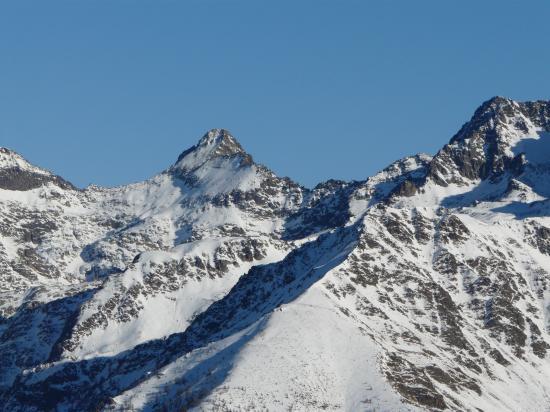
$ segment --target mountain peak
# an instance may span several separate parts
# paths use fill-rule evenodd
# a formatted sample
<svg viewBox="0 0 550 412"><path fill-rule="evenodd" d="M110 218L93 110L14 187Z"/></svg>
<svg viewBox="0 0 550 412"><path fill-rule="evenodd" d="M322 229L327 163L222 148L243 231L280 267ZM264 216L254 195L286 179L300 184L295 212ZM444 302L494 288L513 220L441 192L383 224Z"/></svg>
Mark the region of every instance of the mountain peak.
<svg viewBox="0 0 550 412"><path fill-rule="evenodd" d="M495 96L482 103L480 107L479 106L478 111L486 111L489 109L496 109L506 107L512 105L517 104L514 100L501 96Z"/></svg>
<svg viewBox="0 0 550 412"><path fill-rule="evenodd" d="M480 133L484 133L488 130L494 129L495 125L501 122L506 122L506 117L513 117L515 112L521 112L520 104L512 100L500 96L496 96L486 101L479 106L474 113L471 119L463 125L461 129L452 137L450 143L468 139Z"/></svg>
<svg viewBox="0 0 550 412"><path fill-rule="evenodd" d="M548 154L547 141L550 130L550 101L519 102L498 96L490 99L482 104L475 112L470 120L452 137L450 141L435 157L430 166L430 176L436 181L443 185L450 183L463 183L463 178L472 179L484 179L490 176L495 176L507 171L519 174L523 161L521 157L517 157L521 152L528 151L531 156L535 151L537 160L541 158L540 152L547 158Z"/></svg>
<svg viewBox="0 0 550 412"><path fill-rule="evenodd" d="M216 129L210 130L199 140L197 144L181 153L172 169L176 169L185 173L196 169L209 161L217 159L227 159L240 158L239 167L253 164L252 158L242 147L227 129Z"/></svg>
<svg viewBox="0 0 550 412"><path fill-rule="evenodd" d="M241 146L228 130L221 128L223 129L214 128L205 133L199 141L197 146L215 146L216 150L220 151L222 155L229 154L234 154L244 152Z"/></svg>
<svg viewBox="0 0 550 412"><path fill-rule="evenodd" d="M451 143L469 138L478 133L485 133L489 130L495 130L498 124L518 129L527 133L526 122L530 123L535 127L547 130L550 128L550 101L542 101L519 102L500 96L496 96L484 102L474 113L472 117L459 131L451 140Z"/></svg>
<svg viewBox="0 0 550 412"><path fill-rule="evenodd" d="M4 147L0 147L0 169L18 168L19 169L39 169L34 167L29 163L21 156L17 153L11 150Z"/></svg>
<svg viewBox="0 0 550 412"><path fill-rule="evenodd" d="M71 183L56 175L44 169L35 166L30 163L19 154L7 148L0 147L0 189L20 191L25 191L37 188L51 182L59 187L72 190L76 189Z"/></svg>

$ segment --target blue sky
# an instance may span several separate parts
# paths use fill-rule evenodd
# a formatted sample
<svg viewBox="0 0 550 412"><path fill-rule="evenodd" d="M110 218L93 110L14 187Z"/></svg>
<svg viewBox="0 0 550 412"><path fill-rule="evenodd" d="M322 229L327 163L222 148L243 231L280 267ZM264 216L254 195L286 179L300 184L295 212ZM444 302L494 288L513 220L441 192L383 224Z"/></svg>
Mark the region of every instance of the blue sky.
<svg viewBox="0 0 550 412"><path fill-rule="evenodd" d="M181 151L194 144L210 127L228 128L254 158L279 174L290 176L308 187L328 178L363 179L401 157L419 152L435 153L471 115L480 103L497 94L520 100L549 99L550 35L550 1L336 1L190 0L184 1L146 0L8 0L0 2L0 145L16 150L34 163L50 169L82 187L88 184L116 185L145 179L173 163Z"/></svg>

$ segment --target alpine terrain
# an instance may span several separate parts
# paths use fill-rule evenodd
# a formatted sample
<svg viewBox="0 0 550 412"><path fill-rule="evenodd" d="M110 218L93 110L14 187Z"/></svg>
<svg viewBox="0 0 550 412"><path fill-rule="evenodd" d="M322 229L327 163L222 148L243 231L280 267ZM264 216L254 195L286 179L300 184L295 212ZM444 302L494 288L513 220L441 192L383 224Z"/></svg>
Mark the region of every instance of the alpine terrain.
<svg viewBox="0 0 550 412"><path fill-rule="evenodd" d="M435 156L421 154L401 159L367 180L349 182L330 180L308 189L257 164L226 129L212 129L169 168L144 182L113 188L91 186L81 190L62 178L33 165L9 149L0 149L0 411L401 411L440 410L463 411L550 411L550 101L518 102L497 96L481 105L470 119Z"/></svg>

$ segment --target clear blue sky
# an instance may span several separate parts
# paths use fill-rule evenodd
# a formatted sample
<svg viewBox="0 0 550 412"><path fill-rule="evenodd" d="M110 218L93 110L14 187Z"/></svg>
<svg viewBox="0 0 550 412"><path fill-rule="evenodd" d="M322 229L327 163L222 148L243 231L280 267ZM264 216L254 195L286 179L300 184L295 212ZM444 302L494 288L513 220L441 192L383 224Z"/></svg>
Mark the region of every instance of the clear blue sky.
<svg viewBox="0 0 550 412"><path fill-rule="evenodd" d="M462 1L274 0L170 0L5 0L0 2L0 145L18 151L34 163L47 168L81 186L91 183L114 185L145 179L173 163L181 151L194 144L206 130L216 127L228 128L255 159L309 187L327 178L364 179L397 158L422 151L434 154L483 101L497 94L521 100L550 98L550 1Z"/></svg>

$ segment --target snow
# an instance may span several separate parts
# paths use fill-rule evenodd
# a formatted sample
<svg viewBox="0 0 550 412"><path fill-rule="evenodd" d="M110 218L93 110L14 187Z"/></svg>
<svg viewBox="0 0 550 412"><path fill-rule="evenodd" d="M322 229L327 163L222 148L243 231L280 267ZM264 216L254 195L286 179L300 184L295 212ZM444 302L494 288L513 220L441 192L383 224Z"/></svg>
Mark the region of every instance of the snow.
<svg viewBox="0 0 550 412"><path fill-rule="evenodd" d="M75 350L65 353L64 357L83 359L93 358L99 356L110 356L132 348L141 343L154 339L162 338L178 332L183 332L194 318L214 302L220 299L233 287L240 277L252 267L252 262L242 262L239 266L220 279L205 278L200 280L191 279L182 287L175 291L148 297L141 302L143 306L139 317L122 322L110 322L105 328L93 330L92 334L81 339L79 347ZM143 280L143 267L139 267L129 270L117 277L112 276L81 313L77 322L81 324L95 313L99 305L105 305L117 290L121 282L127 290ZM197 241L196 244L185 244L173 249L170 258L163 252L151 252L143 258L147 263L154 262L159 263L180 255L211 256L222 240ZM256 262L258 264L266 264L282 260L288 251L272 248L265 258Z"/></svg>
<svg viewBox="0 0 550 412"><path fill-rule="evenodd" d="M0 147L0 169L8 169L17 168L23 170L25 170L44 175L49 175L50 173L45 170L32 165L26 161L23 157L12 151L6 148Z"/></svg>
<svg viewBox="0 0 550 412"><path fill-rule="evenodd" d="M538 131L535 135L524 138L520 140L512 147L512 151L515 155L524 154L528 163L535 165L542 165L550 163L549 153L550 155L550 133L541 131Z"/></svg>
<svg viewBox="0 0 550 412"><path fill-rule="evenodd" d="M209 410L221 407L231 410L336 410L356 411L371 410L413 411L417 409L403 404L383 378L379 369L376 345L333 305L321 288L313 287L298 299L281 307L243 331L185 356L167 367L141 385L114 399L117 405L131 405L139 410L153 411L159 394L164 394L163 388L170 388L168 394L161 401L166 402L181 393L208 393L199 406L190 410ZM211 368L208 374L198 373L196 377L207 375L206 379L192 379L192 375L181 384L181 378L197 368ZM224 383L219 383L222 374Z"/></svg>

